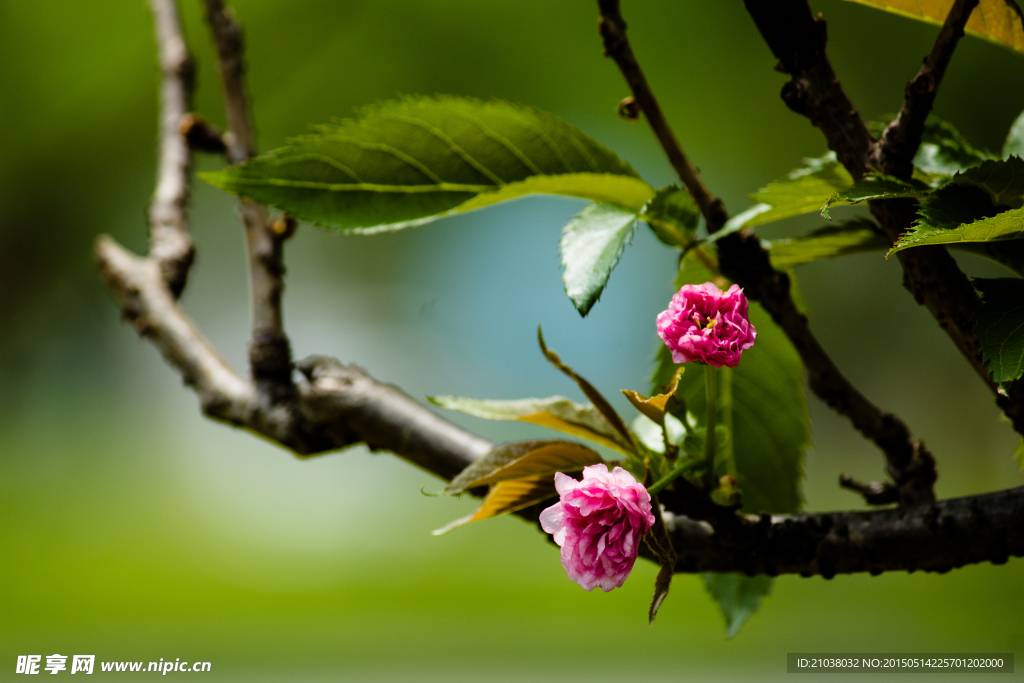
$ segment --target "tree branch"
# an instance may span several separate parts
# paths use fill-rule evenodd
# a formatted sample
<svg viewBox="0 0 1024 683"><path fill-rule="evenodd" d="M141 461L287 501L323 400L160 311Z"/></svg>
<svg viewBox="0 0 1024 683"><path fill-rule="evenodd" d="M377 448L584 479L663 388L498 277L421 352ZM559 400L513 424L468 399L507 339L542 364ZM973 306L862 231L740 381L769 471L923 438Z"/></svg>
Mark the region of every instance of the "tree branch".
<svg viewBox="0 0 1024 683"><path fill-rule="evenodd" d="M677 572L740 572L750 575L799 574L806 577L817 575L830 578L837 574L868 572L874 575L887 571L926 571L943 573L952 569L981 562L1005 563L1010 556L1024 557L1024 487L987 494L953 499L918 506L858 511L754 517L742 516L730 539L722 539L709 524L677 516L670 528L673 546L678 549Z"/></svg>
<svg viewBox="0 0 1024 683"><path fill-rule="evenodd" d="M826 32L824 19L813 17L806 0L745 0L745 4L757 27L779 61L778 68L792 76L782 91L783 100L794 110L808 117L823 133L829 146L856 180L870 167L874 156L887 157L883 142L877 145L839 83L825 53ZM967 278L943 246L929 246L902 251L897 255L904 270L904 285L919 304L926 306L992 391L996 391L973 335L973 316L981 302ZM911 200L881 200L870 202L871 210L892 242L913 223L917 204ZM1007 398L999 396L997 402L1011 419L1017 432L1024 433L1024 384L1014 383ZM954 45L955 26L944 26L924 67L934 80L937 71L928 69L929 58L937 65L947 63ZM911 104L903 126L911 127L911 121L923 115L920 104ZM965 17L966 6L959 0L950 23L955 24ZM913 156L916 151L903 141L903 153ZM935 81L928 99L933 100L939 82ZM910 88L907 95L917 98L916 89Z"/></svg>
<svg viewBox="0 0 1024 683"><path fill-rule="evenodd" d="M933 45L917 75L906 85L904 102L898 115L886 128L881 137L874 146L872 153L873 166L884 173L902 178L910 178L913 171L913 159L920 145L926 119L931 112L939 86L972 11L978 4L980 0L955 0Z"/></svg>
<svg viewBox="0 0 1024 683"><path fill-rule="evenodd" d="M174 296L179 296L186 284L188 273L194 259L194 246L187 230L187 206L189 201L191 160L188 144L180 129L182 120L191 109L195 77L194 65L183 36L177 5L174 0L149 0L153 17L161 73L159 143L157 186L149 209L150 243L150 256L158 263L161 274Z"/></svg>
<svg viewBox="0 0 1024 683"><path fill-rule="evenodd" d="M745 6L778 62L776 69L790 75L791 79L783 86L781 97L788 107L807 118L822 131L830 148L836 152L838 159L857 181L867 171L867 162L873 140L870 132L842 88L825 53L827 38L826 21L820 17L814 19L806 0L744 0Z"/></svg>
<svg viewBox="0 0 1024 683"><path fill-rule="evenodd" d="M833 409L849 418L858 430L882 449L888 462L888 471L899 487L901 504L913 504L934 501L933 484L936 478L934 458L921 442L913 438L905 424L896 416L873 405L842 375L809 328L808 321L792 300L788 275L772 268L767 252L752 233L733 233L717 241L721 270L728 278L742 286L749 297L760 302L793 343L808 370L811 390ZM836 134L838 156L864 160L868 146L858 147L860 129L869 141L870 134L842 91L824 55L824 22L817 23L807 15L804 28L816 39L809 42L793 41L793 36L782 30L779 42L780 61L794 77L787 102L818 113L843 101L852 116L826 116L821 124ZM723 203L712 195L684 154L663 115L628 42L618 0L599 0L600 24L606 55L614 58L677 173L701 207L710 233L718 230L729 217ZM775 31L801 18L797 12L758 0L748 0L747 4L761 21L769 22ZM825 79L839 90L822 97L815 96L814 84Z"/></svg>
<svg viewBox="0 0 1024 683"><path fill-rule="evenodd" d="M272 404L286 404L294 399L296 389L292 379L292 361L290 344L284 330L281 301L284 284L283 242L294 232L294 223L286 224L285 229L275 230L265 207L249 200L241 200L239 204L245 231L249 261L252 326L249 354L250 369L260 394ZM228 150L228 158L231 164L242 163L256 154L255 138L246 91L243 53L244 43L242 30L230 9L220 0L205 0L206 15L216 45L224 92L225 109L229 130L223 137Z"/></svg>
<svg viewBox="0 0 1024 683"><path fill-rule="evenodd" d="M704 184L698 172L686 156L663 114L626 37L626 24L620 12L618 0L598 0L600 15L599 28L604 44L605 54L616 62L632 92L636 102L643 112L677 174L700 208L710 231L714 231L722 227L728 218L721 200L714 196Z"/></svg>

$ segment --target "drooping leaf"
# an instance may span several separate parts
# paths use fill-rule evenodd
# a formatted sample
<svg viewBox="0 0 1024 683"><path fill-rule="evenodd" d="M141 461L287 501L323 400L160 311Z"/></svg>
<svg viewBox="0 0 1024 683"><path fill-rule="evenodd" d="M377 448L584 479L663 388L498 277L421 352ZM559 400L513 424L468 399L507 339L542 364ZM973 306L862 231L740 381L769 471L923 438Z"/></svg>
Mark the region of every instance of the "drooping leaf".
<svg viewBox="0 0 1024 683"><path fill-rule="evenodd" d="M626 245L631 238L637 222L636 212L617 205L595 203L589 205L572 217L563 228L560 243L561 262L564 269L563 278L566 294L581 315L585 317L602 293L612 270L618 262Z"/></svg>
<svg viewBox="0 0 1024 683"><path fill-rule="evenodd" d="M1002 149L1002 158L1007 158L1011 156L1024 157L1024 111L1012 124Z"/></svg>
<svg viewBox="0 0 1024 683"><path fill-rule="evenodd" d="M288 211L295 217L348 232L372 232L417 225L451 213L470 210L531 193L561 194L617 204L639 211L655 193L626 162L570 124L548 113L500 101L485 102L459 97L410 97L365 108L358 119L316 127L314 133L293 139L284 147L223 171L200 174L203 179L229 192Z"/></svg>
<svg viewBox="0 0 1024 683"><path fill-rule="evenodd" d="M774 240L766 244L773 267L784 270L817 260L834 258L845 255L886 250L890 245L889 240L872 220L862 218L856 218L831 226L825 226L800 237Z"/></svg>
<svg viewBox="0 0 1024 683"><path fill-rule="evenodd" d="M832 195L853 185L853 179L836 157L834 151L818 158L804 159L804 165L749 196L759 204L740 215L745 217L741 222L737 216L728 223L727 228L748 227L769 223L793 216L819 211Z"/></svg>
<svg viewBox="0 0 1024 683"><path fill-rule="evenodd" d="M677 557L665 524L656 494L652 494L651 506L656 522L645 536L644 540L661 566L655 582L655 588L649 608L649 624L653 625L658 611L668 594L674 573Z"/></svg>
<svg viewBox="0 0 1024 683"><path fill-rule="evenodd" d="M823 217L831 220L829 209L831 205L848 204L853 204L876 199L887 199L903 197L922 197L930 192L931 188L917 181L904 181L897 178L878 174L867 175L860 181L850 187L833 193L826 201L820 212Z"/></svg>
<svg viewBox="0 0 1024 683"><path fill-rule="evenodd" d="M551 474L500 482L492 486L480 507L473 513L457 520L433 532L434 535L441 535L465 524L490 518L517 511L534 504L558 496L554 485L553 476Z"/></svg>
<svg viewBox="0 0 1024 683"><path fill-rule="evenodd" d="M692 244L700 216L700 211L694 199L687 190L673 185L660 189L641 211L640 217L647 222L658 239L670 247L687 248Z"/></svg>
<svg viewBox="0 0 1024 683"><path fill-rule="evenodd" d="M455 410L484 419L508 421L520 421L545 427L592 441L626 454L630 452L631 445L623 442L622 437L594 406L578 404L562 396L513 400L494 400L449 396L426 397L433 404L443 408Z"/></svg>
<svg viewBox="0 0 1024 683"><path fill-rule="evenodd" d="M708 591L721 608L726 624L726 635L731 638L736 635L743 624L760 606L764 598L770 594L773 582L773 578L763 575L751 577L740 574L726 574L704 573L702 577Z"/></svg>
<svg viewBox="0 0 1024 683"><path fill-rule="evenodd" d="M989 161L956 175L952 181L937 190L921 204L918 220L911 229L902 235L888 255L913 246L961 242L979 242L1018 239L1023 236L1020 225L1024 200L1024 160L1012 156L1009 160Z"/></svg>
<svg viewBox="0 0 1024 683"><path fill-rule="evenodd" d="M644 415L655 423L660 424L664 419L665 407L670 395L666 394L659 395L648 398L634 391L623 389L622 392L635 408Z"/></svg>
<svg viewBox="0 0 1024 683"><path fill-rule="evenodd" d="M578 374L569 366L565 365L557 354L546 346L540 326L538 326L538 343L545 358L554 366L573 380L584 394L592 403L594 407L621 438L621 442L625 444L633 444L632 436L622 419L594 386L587 380ZM628 454L633 454L631 448Z"/></svg>
<svg viewBox="0 0 1024 683"><path fill-rule="evenodd" d="M649 624L653 625L661 605L667 596L669 591L674 573L674 567L672 564L662 563L656 578L654 591L650 605L648 614L649 618Z"/></svg>
<svg viewBox="0 0 1024 683"><path fill-rule="evenodd" d="M996 383L1013 381L1024 375L1024 280L1015 278L979 279L973 279L974 286L982 295L982 305L976 316L975 336L993 379Z"/></svg>
<svg viewBox="0 0 1024 683"><path fill-rule="evenodd" d="M966 25L965 32L1001 46L1009 48L1019 53L1024 53L1024 32L1020 10L1014 0L980 0L979 5L975 8ZM857 3L873 7L931 24L942 25L955 0L850 0Z"/></svg>
<svg viewBox="0 0 1024 683"><path fill-rule="evenodd" d="M500 445L470 465L450 482L442 492L448 495L456 495L468 489L497 482L543 475L554 476L554 472L571 472L604 461L597 452L579 443L562 440L531 440Z"/></svg>
<svg viewBox="0 0 1024 683"><path fill-rule="evenodd" d="M946 246L957 250L975 254L999 263L1012 271L1017 275L1024 278L1024 239L1014 240L983 242L969 242L951 243Z"/></svg>
<svg viewBox="0 0 1024 683"><path fill-rule="evenodd" d="M1021 436L1018 441L1013 453L1013 456L1018 459L1018 465L1020 470L1024 470L1024 436Z"/></svg>
<svg viewBox="0 0 1024 683"><path fill-rule="evenodd" d="M675 395L679 380L685 369L682 365L679 368L665 387L663 393L649 397L645 397L637 392L625 389L620 390L637 410L652 421L659 425L663 424L666 412L685 418L686 405L680 399L676 399Z"/></svg>
<svg viewBox="0 0 1024 683"><path fill-rule="evenodd" d="M998 157L985 150L974 147L952 124L931 114L926 121L921 144L914 158L915 167L926 173L944 176L949 176Z"/></svg>

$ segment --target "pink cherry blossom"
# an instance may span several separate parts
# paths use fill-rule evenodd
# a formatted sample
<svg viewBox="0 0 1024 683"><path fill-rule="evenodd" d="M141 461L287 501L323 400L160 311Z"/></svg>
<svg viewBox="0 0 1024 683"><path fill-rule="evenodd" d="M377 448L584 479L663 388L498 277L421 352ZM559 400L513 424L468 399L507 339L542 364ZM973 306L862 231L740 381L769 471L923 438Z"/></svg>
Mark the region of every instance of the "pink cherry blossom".
<svg viewBox="0 0 1024 683"><path fill-rule="evenodd" d="M587 591L599 586L607 592L623 584L634 565L642 538L655 522L649 493L630 473L618 466L610 472L603 463L584 468L582 482L560 472L555 474L555 485L560 497L559 502L540 513L541 528L553 535L555 543L561 547L561 561L569 577Z"/></svg>
<svg viewBox="0 0 1024 683"><path fill-rule="evenodd" d="M739 363L742 351L753 347L757 331L748 319L748 302L741 288L734 284L724 293L712 282L697 285L685 285L674 295L667 310L659 314L656 319L658 334L670 350L675 363L697 361L717 367L725 366L734 367Z"/></svg>

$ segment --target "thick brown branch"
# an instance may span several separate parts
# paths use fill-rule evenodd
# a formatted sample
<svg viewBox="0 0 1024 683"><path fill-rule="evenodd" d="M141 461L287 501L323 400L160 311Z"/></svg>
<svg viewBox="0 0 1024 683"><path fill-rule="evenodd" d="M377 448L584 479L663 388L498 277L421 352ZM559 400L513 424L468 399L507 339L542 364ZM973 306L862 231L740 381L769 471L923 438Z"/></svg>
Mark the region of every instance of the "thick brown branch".
<svg viewBox="0 0 1024 683"><path fill-rule="evenodd" d="M955 0L936 39L934 44L917 75L906 85L904 102L898 115L887 127L879 140L874 146L872 158L873 166L884 173L902 178L909 178L913 170L913 159L920 145L926 119L931 112L939 86L973 9L978 5L979 0Z"/></svg>
<svg viewBox="0 0 1024 683"><path fill-rule="evenodd" d="M636 102L646 117L675 171L702 211L710 231L718 230L728 218L721 201L710 192L680 146L659 105L635 57L626 35L626 24L619 10L619 0L598 0L600 15L599 29L604 42L605 54L616 62L632 92Z"/></svg>
<svg viewBox="0 0 1024 683"><path fill-rule="evenodd" d="M747 574L796 574L831 578L837 574L868 572L875 575L887 571L916 571L943 572L977 562L1005 563L1010 556L1024 556L1024 487L994 493L941 501L920 506L830 513L810 513L757 518L745 517L727 542L709 524L677 516L671 526L673 546L678 550L677 572L741 572Z"/></svg>
<svg viewBox="0 0 1024 683"><path fill-rule="evenodd" d="M245 228L249 259L252 331L249 349L250 370L260 392L272 403L286 404L295 398L295 386L292 380L292 362L290 344L284 330L281 302L284 284L283 244L289 233L275 232L272 228L266 208L249 200L240 200L240 210ZM246 92L243 33L233 14L221 0L205 0L207 18L216 45L224 92L225 109L229 130L223 137L228 149L228 160L234 164L243 162L256 154L255 136Z"/></svg>
<svg viewBox="0 0 1024 683"><path fill-rule="evenodd" d="M824 19L812 15L806 0L743 0L746 8L778 61L777 69L792 76L781 92L782 100L794 111L805 116L822 131L830 147L855 179L859 179L865 173L873 139L868 129L842 88L825 53L827 31Z"/></svg>
<svg viewBox="0 0 1024 683"><path fill-rule="evenodd" d="M749 296L761 303L795 346L809 372L811 389L828 405L851 420L855 427L880 447L887 457L888 470L897 483L903 505L934 501L932 486L936 478L933 457L899 418L873 405L842 375L809 328L806 317L798 311L791 295L789 277L771 266L768 255L754 234L736 233L718 240L721 270L727 277L741 285ZM802 41L783 31L774 50L793 77L791 91L801 93L799 98L787 100L816 112L845 102L848 116L826 116L823 125L838 136L835 148L840 157L864 159L871 136L841 89L824 56L824 22L815 22L807 12L804 29L811 39ZM709 192L681 149L651 91L628 42L618 0L598 0L601 13L600 27L607 55L614 58L674 167L701 207L711 233L718 230L729 217L724 205ZM781 22L801 20L800 14L784 3L779 13L774 3L749 0L747 7L774 30L780 30ZM814 85L824 78L836 89L824 97L816 97Z"/></svg>
<svg viewBox="0 0 1024 683"><path fill-rule="evenodd" d="M182 33L180 18L175 0L150 0L154 23L161 72L159 149L157 186L150 207L149 215L151 256L158 264L164 279L174 296L180 295L186 283L188 272L194 259L194 247L187 228L187 207L189 198L191 157L188 144L180 130L180 123L191 108L195 76L194 65Z"/></svg>

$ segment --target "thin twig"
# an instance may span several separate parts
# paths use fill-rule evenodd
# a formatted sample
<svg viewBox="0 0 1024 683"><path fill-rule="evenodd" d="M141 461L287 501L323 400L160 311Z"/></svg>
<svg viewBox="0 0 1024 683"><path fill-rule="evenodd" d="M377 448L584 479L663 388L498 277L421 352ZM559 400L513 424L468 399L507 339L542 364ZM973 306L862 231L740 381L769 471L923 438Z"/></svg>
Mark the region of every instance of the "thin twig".
<svg viewBox="0 0 1024 683"><path fill-rule="evenodd" d="M898 115L886 128L881 137L874 146L872 157L873 165L884 173L901 178L910 178L913 171L913 159L920 145L926 119L931 112L939 87L959 41L964 34L964 28L973 10L980 0L955 0L933 45L917 75L906 85L904 102Z"/></svg>
<svg viewBox="0 0 1024 683"><path fill-rule="evenodd" d="M249 261L252 326L249 355L251 373L261 393L272 403L287 403L294 398L295 386L292 380L292 362L290 344L284 330L281 302L284 285L283 243L291 233L273 231L266 207L248 200L241 200L239 206L245 228ZM228 149L228 159L233 164L242 163L256 154L255 136L246 92L243 33L231 10L220 0L205 0L206 14L216 46L224 93L225 108L229 131L223 136Z"/></svg>
<svg viewBox="0 0 1024 683"><path fill-rule="evenodd" d="M619 0L597 0L601 17L599 27L604 44L605 54L616 62L624 76L638 105L643 112L677 174L700 208L710 231L718 230L728 219L721 201L710 192L680 146L645 78L626 36L626 24L619 11Z"/></svg>
<svg viewBox="0 0 1024 683"><path fill-rule="evenodd" d="M898 417L875 406L844 377L810 330L806 316L799 312L791 295L789 277L771 266L767 252L754 235L742 232L729 235L718 241L720 268L724 275L744 288L748 296L760 302L793 343L809 372L811 389L828 405L849 419L858 430L882 449L888 462L888 470L900 489L900 501L907 505L935 500L932 485L936 478L933 458L921 442L913 438L908 428ZM663 115L628 42L618 0L599 0L601 19L600 27L607 55L614 58L674 167L701 207L711 233L723 225L729 216L722 202L712 195L686 157ZM815 89L804 84L792 87L791 105L817 111L844 99L853 117L826 117L823 125L838 135L837 153L842 157L863 159L868 147L857 145L859 129L870 139L870 134L842 91L823 98L814 97ZM835 77L830 66L817 64L824 55L823 24L811 20L807 27L814 35L816 43L790 45L788 35L783 35L783 49L796 49L796 53L782 62L798 84L805 78L812 82ZM775 23L781 19L774 10L775 5L756 0L747 0L748 8L753 7L762 21ZM796 13L783 11L780 17L785 20L800 19ZM803 65L810 69L807 73L800 71Z"/></svg>
<svg viewBox="0 0 1024 683"><path fill-rule="evenodd" d="M157 185L149 210L150 242L150 255L158 263L163 277L174 296L179 296L186 284L188 273L194 259L194 246L187 229L187 206L189 201L191 157L188 144L180 130L181 120L191 110L195 76L194 64L183 36L177 5L174 0L150 0L162 77L160 91L160 123Z"/></svg>
<svg viewBox="0 0 1024 683"><path fill-rule="evenodd" d="M839 481L841 487L854 491L862 495L867 503L873 505L884 505L898 502L899 498L898 489L888 482L862 482L847 474L841 474Z"/></svg>

